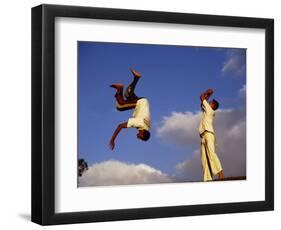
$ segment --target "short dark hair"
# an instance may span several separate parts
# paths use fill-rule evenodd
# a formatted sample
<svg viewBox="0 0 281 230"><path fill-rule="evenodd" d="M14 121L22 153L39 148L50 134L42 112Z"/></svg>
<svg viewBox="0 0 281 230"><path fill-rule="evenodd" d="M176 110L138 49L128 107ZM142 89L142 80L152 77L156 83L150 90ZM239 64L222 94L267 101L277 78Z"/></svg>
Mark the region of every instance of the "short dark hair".
<svg viewBox="0 0 281 230"><path fill-rule="evenodd" d="M150 132L146 130L143 130L143 136L142 140L145 141L149 140L150 138Z"/></svg>
<svg viewBox="0 0 281 230"><path fill-rule="evenodd" d="M216 100L214 99L212 100L215 106L216 107L212 109L217 110L219 107L219 102Z"/></svg>

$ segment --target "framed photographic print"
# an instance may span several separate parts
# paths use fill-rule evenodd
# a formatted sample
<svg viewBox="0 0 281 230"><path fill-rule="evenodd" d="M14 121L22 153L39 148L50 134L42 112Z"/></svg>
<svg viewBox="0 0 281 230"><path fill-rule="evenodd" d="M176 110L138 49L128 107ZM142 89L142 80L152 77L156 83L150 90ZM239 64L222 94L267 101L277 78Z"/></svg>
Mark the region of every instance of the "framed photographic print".
<svg viewBox="0 0 281 230"><path fill-rule="evenodd" d="M176 13L102 8L50 5L40 5L32 9L32 221L44 225L185 216L273 210L274 203L274 20L269 19Z"/></svg>

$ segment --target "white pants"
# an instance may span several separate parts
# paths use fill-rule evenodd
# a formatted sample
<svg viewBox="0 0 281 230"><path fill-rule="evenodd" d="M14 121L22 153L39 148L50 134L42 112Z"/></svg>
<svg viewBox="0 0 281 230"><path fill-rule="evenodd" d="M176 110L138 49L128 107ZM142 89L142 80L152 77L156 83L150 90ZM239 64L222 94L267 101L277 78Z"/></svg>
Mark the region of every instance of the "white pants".
<svg viewBox="0 0 281 230"><path fill-rule="evenodd" d="M215 137L214 133L206 132L202 135L201 140L201 160L203 171L203 180L205 181L209 181L213 179L212 176L217 175L222 169L220 161L218 158L217 154L215 152Z"/></svg>

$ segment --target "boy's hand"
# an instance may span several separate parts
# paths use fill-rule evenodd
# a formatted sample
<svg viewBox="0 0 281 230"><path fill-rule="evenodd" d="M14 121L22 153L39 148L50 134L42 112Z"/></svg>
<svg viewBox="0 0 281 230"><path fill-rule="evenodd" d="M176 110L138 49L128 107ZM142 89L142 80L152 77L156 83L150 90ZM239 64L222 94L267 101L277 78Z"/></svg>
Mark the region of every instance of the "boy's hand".
<svg viewBox="0 0 281 230"><path fill-rule="evenodd" d="M112 139L109 144L109 147L112 151L114 149L115 145L114 141Z"/></svg>
<svg viewBox="0 0 281 230"><path fill-rule="evenodd" d="M201 104L202 104L204 100L208 100L209 98L213 93L214 92L213 89L210 88L208 89L203 93L200 95Z"/></svg>
<svg viewBox="0 0 281 230"><path fill-rule="evenodd" d="M213 94L214 90L213 92L213 88L212 90L211 88L206 91L208 94Z"/></svg>

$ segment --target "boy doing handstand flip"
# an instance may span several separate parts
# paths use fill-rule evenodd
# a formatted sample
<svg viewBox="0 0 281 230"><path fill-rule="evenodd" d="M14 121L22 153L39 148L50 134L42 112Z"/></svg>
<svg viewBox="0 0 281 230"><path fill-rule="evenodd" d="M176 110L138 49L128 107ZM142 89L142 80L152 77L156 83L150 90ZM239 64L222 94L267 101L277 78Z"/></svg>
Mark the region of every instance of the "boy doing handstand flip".
<svg viewBox="0 0 281 230"><path fill-rule="evenodd" d="M149 133L150 125L150 116L149 103L147 99L143 97L139 97L135 95L134 90L137 83L141 76L142 75L134 70L130 69L130 70L134 76L134 78L132 82L126 89L124 96L123 95L123 84L113 84L109 87L115 88L117 92L116 92L115 96L116 100L116 109L119 111L124 111L134 109L132 117L128 119L128 121L119 124L113 134L109 144L109 147L113 150L115 146L115 140L119 133L123 128L136 128L138 131L137 138L143 141L147 141L150 137L150 131Z"/></svg>

